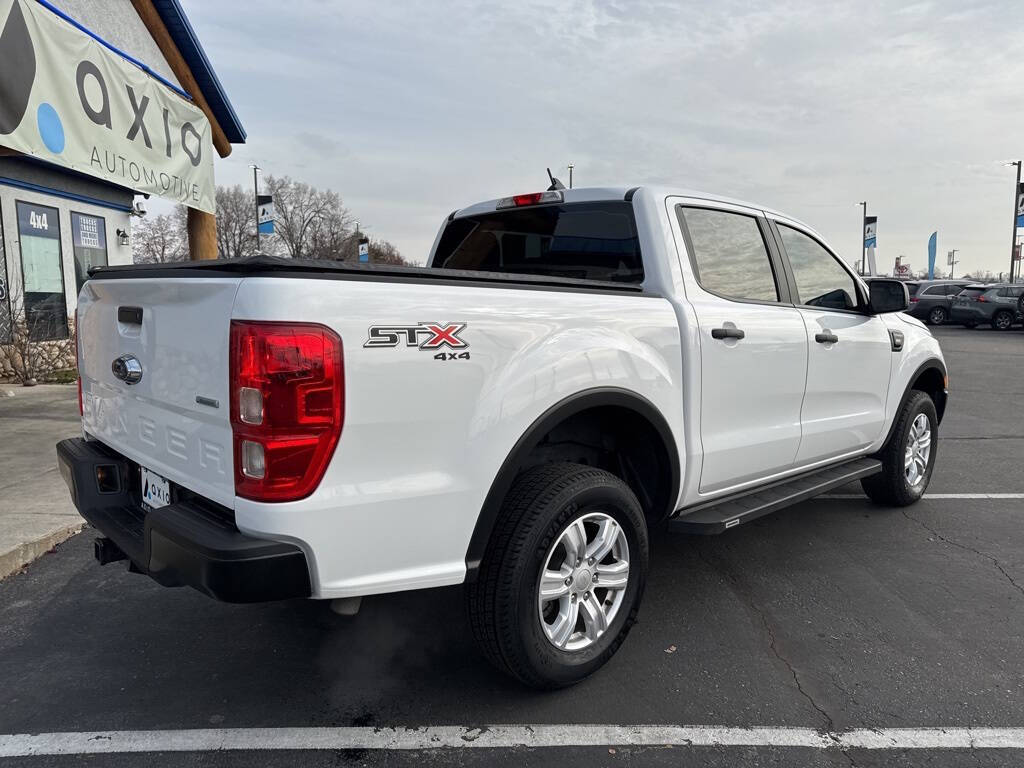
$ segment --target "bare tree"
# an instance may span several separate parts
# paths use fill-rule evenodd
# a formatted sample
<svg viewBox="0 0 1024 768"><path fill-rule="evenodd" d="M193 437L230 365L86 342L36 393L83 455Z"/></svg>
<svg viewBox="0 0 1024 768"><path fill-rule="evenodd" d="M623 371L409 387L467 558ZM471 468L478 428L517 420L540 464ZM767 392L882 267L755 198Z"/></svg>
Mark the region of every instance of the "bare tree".
<svg viewBox="0 0 1024 768"><path fill-rule="evenodd" d="M0 345L0 376L9 376L28 387L40 381L56 381L62 372L72 370L76 367L76 329L73 317L66 317L37 309L29 311L24 302L24 294L19 291L11 295L12 328L9 342Z"/></svg>
<svg viewBox="0 0 1024 768"><path fill-rule="evenodd" d="M247 257L256 253L255 232L255 201L239 184L232 187L218 186L216 190L216 219L218 258L225 259L235 259ZM268 251L263 246L261 242L261 251Z"/></svg>
<svg viewBox="0 0 1024 768"><path fill-rule="evenodd" d="M135 263L163 263L187 260L188 256L188 245L187 230L183 223L185 218L179 210L171 215L165 214L145 218L134 227L132 235L133 245L133 259Z"/></svg>
<svg viewBox="0 0 1024 768"><path fill-rule="evenodd" d="M294 181L289 177L266 176L265 186L269 193L273 195L275 207L275 236L289 257L297 259L315 259L334 258L351 232L353 218L349 211L343 207L340 196L331 190L319 190L305 183Z"/></svg>

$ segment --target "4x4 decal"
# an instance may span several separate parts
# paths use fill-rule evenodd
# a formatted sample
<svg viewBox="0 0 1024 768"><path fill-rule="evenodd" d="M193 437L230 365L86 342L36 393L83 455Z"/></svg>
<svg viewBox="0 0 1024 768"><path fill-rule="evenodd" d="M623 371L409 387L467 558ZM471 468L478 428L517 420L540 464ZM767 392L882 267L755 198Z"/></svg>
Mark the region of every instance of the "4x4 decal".
<svg viewBox="0 0 1024 768"><path fill-rule="evenodd" d="M445 347L458 350L467 349L469 344L458 336L466 327L467 323L419 323L415 325L376 325L369 328L368 338L364 344L364 348L379 347L395 347L401 345L408 347L416 347L423 351L436 351Z"/></svg>

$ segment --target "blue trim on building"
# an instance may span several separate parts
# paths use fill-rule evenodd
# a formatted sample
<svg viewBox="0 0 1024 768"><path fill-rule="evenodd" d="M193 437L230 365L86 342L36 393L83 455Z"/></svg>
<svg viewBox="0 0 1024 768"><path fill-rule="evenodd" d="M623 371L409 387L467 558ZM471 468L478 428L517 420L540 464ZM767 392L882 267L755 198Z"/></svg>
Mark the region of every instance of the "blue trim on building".
<svg viewBox="0 0 1024 768"><path fill-rule="evenodd" d="M191 102L191 96L180 87L154 71L150 67L111 44L62 11L45 0L35 0L41 5L56 15L116 54L138 67L152 77Z"/></svg>
<svg viewBox="0 0 1024 768"><path fill-rule="evenodd" d="M246 133L195 33L178 0L152 0L153 4L182 56L189 67L214 115L230 143L245 143Z"/></svg>
<svg viewBox="0 0 1024 768"><path fill-rule="evenodd" d="M0 176L0 184L16 188L70 200L96 206L128 213L132 212L132 206L122 205L92 197L73 193L6 177Z"/></svg>

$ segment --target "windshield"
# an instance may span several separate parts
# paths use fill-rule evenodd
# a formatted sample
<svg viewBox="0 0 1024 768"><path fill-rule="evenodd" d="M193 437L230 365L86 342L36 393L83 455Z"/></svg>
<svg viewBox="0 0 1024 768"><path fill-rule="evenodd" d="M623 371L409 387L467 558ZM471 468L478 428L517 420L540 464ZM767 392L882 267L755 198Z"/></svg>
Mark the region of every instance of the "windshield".
<svg viewBox="0 0 1024 768"><path fill-rule="evenodd" d="M431 264L432 268L445 268L553 276L604 281L639 282L643 280L643 268L632 205L623 201L609 201L536 206L494 212L454 219L446 226Z"/></svg>

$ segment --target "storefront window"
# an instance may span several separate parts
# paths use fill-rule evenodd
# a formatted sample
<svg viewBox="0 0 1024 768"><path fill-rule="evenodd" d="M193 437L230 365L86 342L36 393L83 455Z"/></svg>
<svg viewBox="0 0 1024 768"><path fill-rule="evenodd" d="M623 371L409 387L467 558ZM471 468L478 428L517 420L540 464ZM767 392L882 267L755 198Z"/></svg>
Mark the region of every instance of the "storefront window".
<svg viewBox="0 0 1024 768"><path fill-rule="evenodd" d="M11 316L9 283L5 249L2 212L0 212L0 344L12 341L12 320Z"/></svg>
<svg viewBox="0 0 1024 768"><path fill-rule="evenodd" d="M88 269L93 266L103 266L107 264L107 251L105 227L105 220L101 217L71 212L71 224L76 277L76 294L81 292L82 285L88 278Z"/></svg>
<svg viewBox="0 0 1024 768"><path fill-rule="evenodd" d="M68 333L61 254L59 216L56 208L20 202L16 203L22 264L24 309L30 339L37 341L66 338Z"/></svg>

